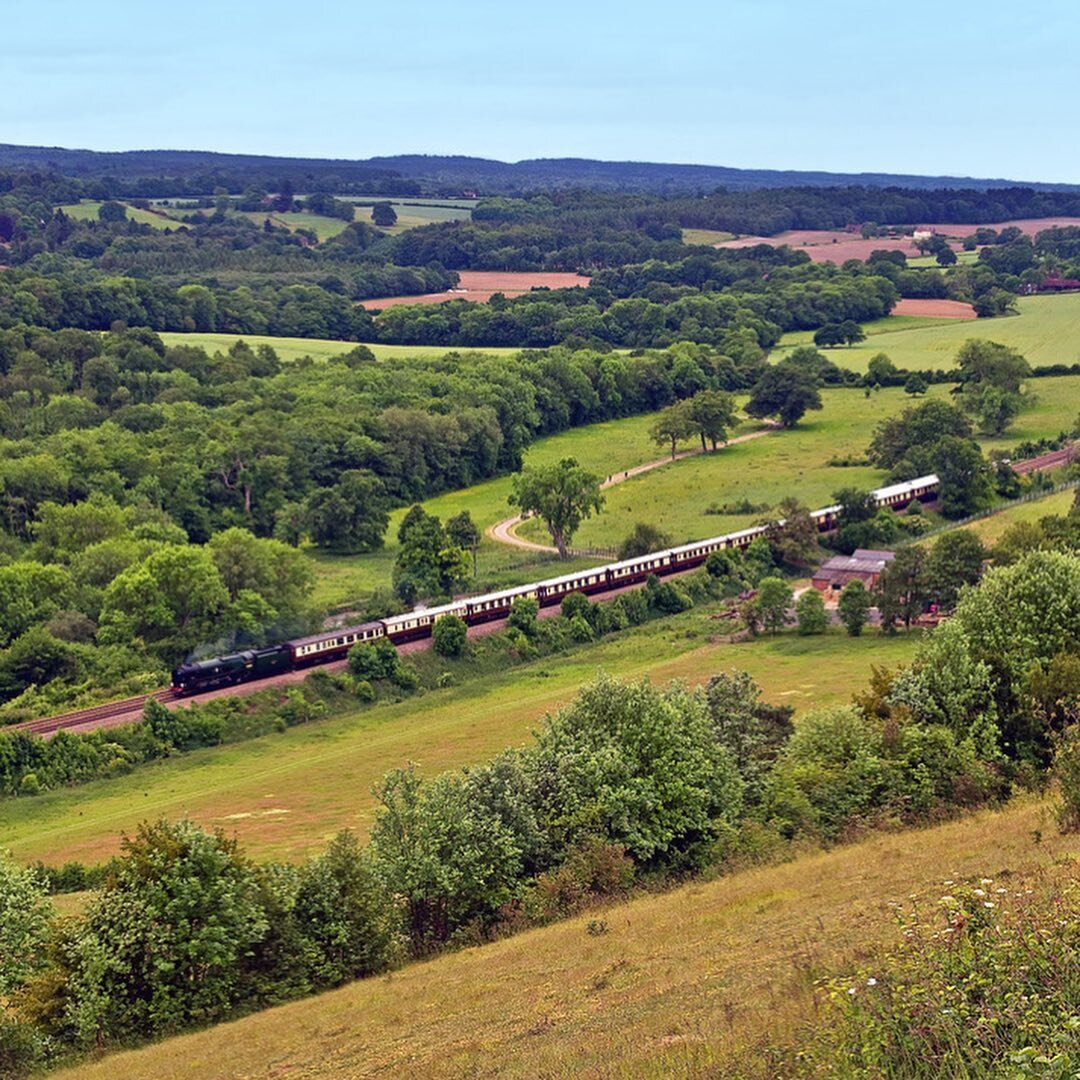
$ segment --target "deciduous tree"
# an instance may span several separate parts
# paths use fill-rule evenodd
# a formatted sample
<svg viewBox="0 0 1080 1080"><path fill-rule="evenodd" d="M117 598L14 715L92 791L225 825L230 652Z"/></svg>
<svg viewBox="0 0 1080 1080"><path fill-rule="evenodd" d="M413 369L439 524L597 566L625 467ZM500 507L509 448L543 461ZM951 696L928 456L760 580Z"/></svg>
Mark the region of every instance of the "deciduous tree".
<svg viewBox="0 0 1080 1080"><path fill-rule="evenodd" d="M581 523L594 512L598 512L603 504L599 477L582 468L574 458L566 458L553 465L527 468L512 479L512 491L508 501L525 513L535 513L544 521L562 558L568 557L568 546Z"/></svg>

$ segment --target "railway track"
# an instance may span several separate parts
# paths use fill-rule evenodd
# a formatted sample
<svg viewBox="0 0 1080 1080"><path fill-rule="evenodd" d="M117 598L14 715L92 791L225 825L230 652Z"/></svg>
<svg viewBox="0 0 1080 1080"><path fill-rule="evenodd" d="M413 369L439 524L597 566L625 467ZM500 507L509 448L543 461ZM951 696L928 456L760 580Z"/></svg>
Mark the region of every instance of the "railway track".
<svg viewBox="0 0 1080 1080"><path fill-rule="evenodd" d="M3 730L10 732L20 732L45 736L60 730L88 725L101 726L105 721L141 714L148 700L153 699L163 702L172 700L176 697L171 689L162 689L151 693L50 717L45 717L10 726Z"/></svg>

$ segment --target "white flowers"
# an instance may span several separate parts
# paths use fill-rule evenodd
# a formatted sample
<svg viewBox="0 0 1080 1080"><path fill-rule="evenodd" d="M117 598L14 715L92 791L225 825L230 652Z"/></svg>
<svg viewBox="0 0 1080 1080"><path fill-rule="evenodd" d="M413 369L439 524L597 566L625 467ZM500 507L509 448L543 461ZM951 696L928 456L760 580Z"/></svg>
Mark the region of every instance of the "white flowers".
<svg viewBox="0 0 1080 1080"><path fill-rule="evenodd" d="M872 987L877 985L877 980L873 977L869 977L867 980L867 986Z"/></svg>

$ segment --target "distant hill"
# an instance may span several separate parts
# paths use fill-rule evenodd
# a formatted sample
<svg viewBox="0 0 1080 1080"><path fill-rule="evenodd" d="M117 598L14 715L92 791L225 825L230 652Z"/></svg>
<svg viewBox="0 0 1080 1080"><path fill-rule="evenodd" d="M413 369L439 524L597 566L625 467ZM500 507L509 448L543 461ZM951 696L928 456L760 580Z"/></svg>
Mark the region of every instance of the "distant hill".
<svg viewBox="0 0 1080 1080"><path fill-rule="evenodd" d="M112 178L127 188L132 182L154 180L155 184L144 184L146 195L194 192L200 183L210 185L203 194L220 185L234 190L240 182L277 183L286 178L299 190L306 188L377 194L460 194L469 190L481 194L501 194L567 188L673 194L685 192L814 186L900 187L921 190L956 188L983 190L1012 187L1022 182L1011 179L813 171L742 169L708 165L636 162L610 162L578 158L536 159L511 163L465 156L401 155L352 160L280 157L181 150L144 150L113 152L0 144L0 169L48 170L79 178ZM1038 190L1080 191L1080 185L1023 181L1023 186ZM180 180L179 191L165 192L162 180Z"/></svg>

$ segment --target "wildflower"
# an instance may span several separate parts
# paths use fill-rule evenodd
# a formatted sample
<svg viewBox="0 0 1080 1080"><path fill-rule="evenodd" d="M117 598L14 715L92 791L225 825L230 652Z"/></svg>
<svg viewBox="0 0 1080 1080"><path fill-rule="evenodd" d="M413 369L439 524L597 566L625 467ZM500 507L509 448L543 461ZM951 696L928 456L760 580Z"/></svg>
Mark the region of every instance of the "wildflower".
<svg viewBox="0 0 1080 1080"><path fill-rule="evenodd" d="M853 996L856 994L856 990L853 986L852 988L849 988L848 993L849 995Z"/></svg>
<svg viewBox="0 0 1080 1080"><path fill-rule="evenodd" d="M997 905L990 901L985 901L982 905L986 908L993 908Z"/></svg>
<svg viewBox="0 0 1080 1080"><path fill-rule="evenodd" d="M988 885L993 883L993 879L984 878L979 882L983 885Z"/></svg>
<svg viewBox="0 0 1080 1080"><path fill-rule="evenodd" d="M867 986L877 986L877 981L875 977L869 977L867 980Z"/></svg>
<svg viewBox="0 0 1080 1080"><path fill-rule="evenodd" d="M985 891L978 888L972 889L974 896L981 897L986 895Z"/></svg>

